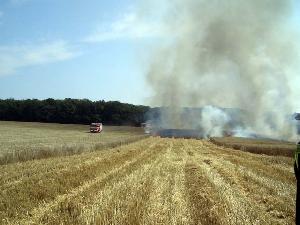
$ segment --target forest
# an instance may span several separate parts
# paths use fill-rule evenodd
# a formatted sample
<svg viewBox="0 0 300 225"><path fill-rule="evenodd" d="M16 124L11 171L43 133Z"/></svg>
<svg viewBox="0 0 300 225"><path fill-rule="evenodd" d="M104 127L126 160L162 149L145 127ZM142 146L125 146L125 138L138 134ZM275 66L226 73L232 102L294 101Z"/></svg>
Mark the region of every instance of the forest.
<svg viewBox="0 0 300 225"><path fill-rule="evenodd" d="M32 99L20 100L10 99L0 100L0 120L15 121L40 122L74 124L88 124L92 122L100 122L111 125L127 125L138 126L145 121L145 117L146 113L150 108L146 106L128 104L115 101L107 101L102 100L98 101L93 101L86 99L74 99L68 98L61 100L57 100L50 98L44 100Z"/></svg>

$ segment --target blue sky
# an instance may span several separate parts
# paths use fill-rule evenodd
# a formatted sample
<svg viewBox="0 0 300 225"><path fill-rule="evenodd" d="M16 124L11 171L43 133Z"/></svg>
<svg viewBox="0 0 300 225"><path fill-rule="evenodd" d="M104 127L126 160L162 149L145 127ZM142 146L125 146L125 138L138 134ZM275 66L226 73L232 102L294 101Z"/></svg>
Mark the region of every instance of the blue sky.
<svg viewBox="0 0 300 225"><path fill-rule="evenodd" d="M96 0L0 0L0 98L14 98L18 99L35 98L41 99L48 98L86 98L94 100L117 100L137 104L144 104L149 93L144 81L144 70L141 65L140 52L146 51L148 45L156 41L160 34L153 22L142 21L137 18L136 6L137 2L133 0L112 1Z"/></svg>

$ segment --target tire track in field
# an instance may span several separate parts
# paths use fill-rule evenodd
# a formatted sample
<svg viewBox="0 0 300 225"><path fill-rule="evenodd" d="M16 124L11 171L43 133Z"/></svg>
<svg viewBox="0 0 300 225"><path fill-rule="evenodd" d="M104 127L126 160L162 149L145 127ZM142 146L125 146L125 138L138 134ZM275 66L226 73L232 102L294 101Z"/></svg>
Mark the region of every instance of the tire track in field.
<svg viewBox="0 0 300 225"><path fill-rule="evenodd" d="M219 224L223 224L218 216L215 212L216 210L220 213L221 209L216 204L217 200L212 198L214 196L213 192L215 192L214 187L210 183L205 176L199 172L200 168L198 167L196 163L191 161L191 162L187 163L185 169L186 183L186 187L189 197L189 206L192 216L193 224L208 224L206 225L213 224L211 225Z"/></svg>
<svg viewBox="0 0 300 225"><path fill-rule="evenodd" d="M245 167L241 169L242 163L238 164L232 163L230 159L235 156L235 152L226 150L226 158L224 155L224 151L207 146L206 141L202 141L203 143L197 148L195 153L198 163L206 175L215 185L220 194L224 196L228 206L232 209L228 210L235 213L230 215L231 220L230 224L288 224L293 223L293 210L292 206L288 204L293 202L293 194L289 191L287 195L290 201L285 201L283 196L276 195L274 191L270 193L270 189L263 188L265 187L274 189L274 187L278 181L276 176L271 179L268 177L261 177L261 173L255 173L254 166ZM273 214L266 209L266 203L263 201L258 201L256 197L260 195L259 193L263 194L276 202L276 206L278 211L274 210ZM251 180L244 179L246 174L249 175L249 170L252 177L255 177L261 181L260 186L253 184ZM249 153L244 153L244 160L250 161L247 157ZM285 209L277 207L279 205L285 207ZM289 184L286 188L293 188ZM282 191L286 191L283 188Z"/></svg>
<svg viewBox="0 0 300 225"><path fill-rule="evenodd" d="M169 214L169 203L171 199L169 194L171 185L173 183L172 178L173 174L169 173L168 168L169 170L170 156L173 146L173 141L168 139L164 139L164 143L168 142L168 146L166 148L166 153L163 164L158 167L157 176L153 178L153 190L150 195L147 206L145 210L145 214L143 219L145 224L168 224L170 212Z"/></svg>
<svg viewBox="0 0 300 225"><path fill-rule="evenodd" d="M189 206L192 217L193 224L213 225L226 224L226 213L223 206L222 208L221 200L218 195L216 195L217 192L214 186L204 174L195 159L195 152L193 148L189 145L185 145L185 150L188 156L188 160L186 162L184 170L185 174L185 181L186 189L189 201Z"/></svg>
<svg viewBox="0 0 300 225"><path fill-rule="evenodd" d="M154 160L150 160L150 162L139 169L134 174L130 174L129 179L121 182L116 189L115 194L118 198L116 200L115 196L108 206L109 212L106 216L106 220L95 220L96 224L99 224L99 221L104 225L109 224L113 224L117 225L120 224L128 225L141 224L145 224L144 217L145 219L145 211L146 207L149 202L150 196L153 191L153 186L154 180L152 179L158 175L158 168L163 162L164 156L166 153L163 149L159 153L159 157ZM95 224L94 222L89 224Z"/></svg>
<svg viewBox="0 0 300 225"><path fill-rule="evenodd" d="M239 158L239 162L232 153L231 156L222 154L217 160L220 162L215 165L225 164L224 168L218 168L223 170L223 173L225 168L230 169L227 173L227 177L232 178L236 174L234 183L240 184L242 189L249 193L249 197L253 197L258 203L264 205L267 213L271 213L275 217L282 218L289 217L291 222L293 221L294 213L294 197L296 193L294 178L292 174L293 182L291 183L289 178L291 174L285 169L280 171L286 173L285 176L289 179L280 179L283 173L278 173L278 168L274 172L274 168L273 163L265 164L262 170L261 165L257 166L257 161L252 164L248 159L244 166L242 161L245 161L245 156L243 159ZM271 171L273 172L261 172L262 171ZM267 157L273 158L275 157L270 156ZM264 192L264 195L259 194ZM268 160L271 162L273 160Z"/></svg>
<svg viewBox="0 0 300 225"><path fill-rule="evenodd" d="M226 163L228 168L231 167L233 172L234 171L240 174L242 178L250 184L255 183L266 189L268 193L279 196L286 202L285 204L289 202L293 202L293 197L295 194L295 180L294 175L287 171L286 169L279 172L278 168L274 170L273 165L265 165L261 163L257 160L249 160L245 157L250 153L246 153L246 155L237 157L233 154L223 154L223 152L217 160L221 160ZM212 149L212 151L217 151L215 150Z"/></svg>
<svg viewBox="0 0 300 225"><path fill-rule="evenodd" d="M177 217L173 216L171 218L171 224L178 224L182 225L187 224L192 224L192 218L189 206L189 202L186 185L185 168L188 159L188 155L185 149L188 142L184 139L180 145L177 144L173 151L175 153L173 159L173 163L174 183L174 187L171 193L172 197L172 201L171 205L173 213Z"/></svg>
<svg viewBox="0 0 300 225"><path fill-rule="evenodd" d="M206 168L214 177L214 179L219 180L218 182L225 188L224 193L228 196L233 196L234 200L238 199L239 202L234 203L244 207L242 208L246 210L242 213L246 214L241 218L247 218L248 223L255 224L265 224L269 221L273 221L272 224L276 223L270 215L266 213L266 210L261 210L263 205L256 204L259 202L255 202L251 195L253 192L251 191L257 191L256 189L252 189L254 186L247 182L245 187L241 184L241 180L237 174L237 171L231 171L228 167L227 161L221 161L222 164L220 166L220 161L214 158L210 157L206 158L206 157L201 158L204 163L208 164L208 168ZM253 221L249 218L259 218L259 221ZM233 202L231 199L228 203ZM235 214L236 217L239 214ZM235 208L238 206L234 206Z"/></svg>
<svg viewBox="0 0 300 225"><path fill-rule="evenodd" d="M270 177L276 177L286 183L286 182L294 184L295 183L295 179L293 175L293 172L290 166L292 162L292 159L288 158L290 162L290 164L282 163L282 161L277 162L275 156L268 156L250 153L232 149L224 147L221 147L207 141L204 141L204 146L212 151L213 151L222 156L233 163L233 164L237 164L242 165L248 168L255 169L257 173L260 173ZM285 156L280 158L286 158Z"/></svg>
<svg viewBox="0 0 300 225"><path fill-rule="evenodd" d="M213 169L209 163L198 162L199 168L209 180L214 185L215 189L220 197L223 201L227 212L227 216L230 224L257 224L260 222L256 220L257 217L252 215L252 208L248 201L245 198L242 193L238 189L233 187L230 183L227 183L225 179L217 171Z"/></svg>
<svg viewBox="0 0 300 225"><path fill-rule="evenodd" d="M223 154L216 159L220 162L219 164L223 163L226 164L226 168L230 168L232 170L228 172L234 175L234 172L238 173L243 180L247 180L248 185L255 183L261 187L265 188L267 193L272 193L273 195L277 195L281 197L281 199L285 200L285 204L289 202L293 202L293 197L296 193L295 186L295 180L294 175L289 172L285 169L280 171L274 169L272 165L271 166L257 163L259 162L246 159L244 157L236 157L232 154ZM284 177L281 175L285 172ZM287 179L281 179L282 177L285 178ZM292 180L292 182L289 181Z"/></svg>
<svg viewBox="0 0 300 225"><path fill-rule="evenodd" d="M102 174L91 180L87 181L78 187L69 191L65 194L57 196L54 200L47 203L39 205L38 207L33 209L30 213L31 217L27 217L19 221L15 221L15 223L20 224L34 224L47 223L47 220L50 219L52 213L56 210L63 210L59 207L67 208L67 212L68 210L72 217L72 213L79 213L75 211L77 210L72 211L72 205L68 205L64 206L63 204L69 200L72 200L96 186L98 187L102 187L110 180L116 180L125 175L137 169L143 162L149 158L151 158L151 154L153 154L152 148L156 146L159 143L155 143L146 149L146 148L137 156L133 155L133 158L128 161L123 162L124 164L115 168L109 172Z"/></svg>
<svg viewBox="0 0 300 225"><path fill-rule="evenodd" d="M157 169L157 175L153 179L153 190L151 194L144 213L143 224L182 224L180 225L188 224L192 224L188 207L185 186L184 167L186 159L186 155L184 151L182 143L172 139L164 139L165 142L169 143L169 147L166 150L162 162Z"/></svg>
<svg viewBox="0 0 300 225"><path fill-rule="evenodd" d="M294 217L294 201L295 187L290 184L283 183L279 180L273 178L277 177L266 177L252 169L256 167L245 167L240 164L233 164L231 160L227 160L222 156L218 157L214 157L212 165L222 177L234 186L244 194L250 203L252 202L253 206L252 208L259 214L259 218L264 219L264 221L272 221L271 224L288 224L293 223Z"/></svg>

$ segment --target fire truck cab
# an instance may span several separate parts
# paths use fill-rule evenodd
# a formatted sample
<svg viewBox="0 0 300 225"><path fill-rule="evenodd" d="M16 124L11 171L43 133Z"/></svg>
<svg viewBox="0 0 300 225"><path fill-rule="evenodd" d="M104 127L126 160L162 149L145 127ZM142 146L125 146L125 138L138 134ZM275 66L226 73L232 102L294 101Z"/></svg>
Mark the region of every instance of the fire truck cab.
<svg viewBox="0 0 300 225"><path fill-rule="evenodd" d="M100 133L102 131L103 127L102 123L91 123L90 126L90 132L93 133Z"/></svg>

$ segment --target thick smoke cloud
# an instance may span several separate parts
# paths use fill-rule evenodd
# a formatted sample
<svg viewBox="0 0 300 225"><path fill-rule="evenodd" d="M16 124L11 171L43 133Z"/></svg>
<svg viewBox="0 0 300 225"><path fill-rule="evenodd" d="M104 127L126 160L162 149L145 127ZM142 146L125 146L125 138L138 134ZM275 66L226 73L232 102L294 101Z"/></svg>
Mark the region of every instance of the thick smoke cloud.
<svg viewBox="0 0 300 225"><path fill-rule="evenodd" d="M152 58L147 78L148 83L153 90L154 94L151 105L166 106L177 109L164 114L165 126L181 128L182 124L179 107L201 107L209 105L224 107L233 107L245 110L247 115L244 119L247 126L243 128L239 127L240 134L245 129L274 138L287 139L295 138L296 132L289 118L293 111L296 104L291 96L295 96L288 84L294 83L299 75L299 47L296 40L300 37L288 20L292 12L293 0L253 0L249 1L233 0L169 0L167 4L164 17L164 25L167 35L172 38L169 44L158 46ZM198 123L205 127L214 134L220 135L220 132L228 120L227 116L219 112L220 116L216 121L216 111L206 107L205 114L200 117L192 118L193 124ZM159 9L159 3L155 6ZM296 96L300 96L298 91Z"/></svg>

